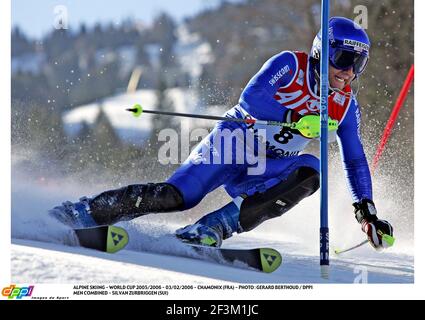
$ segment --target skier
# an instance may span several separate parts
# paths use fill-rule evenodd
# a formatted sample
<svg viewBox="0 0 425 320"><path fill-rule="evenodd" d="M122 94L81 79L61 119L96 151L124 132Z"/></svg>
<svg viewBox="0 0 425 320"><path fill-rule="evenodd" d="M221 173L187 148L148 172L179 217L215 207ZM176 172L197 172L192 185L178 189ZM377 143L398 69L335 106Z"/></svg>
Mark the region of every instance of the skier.
<svg viewBox="0 0 425 320"><path fill-rule="evenodd" d="M66 202L49 212L59 220L73 227L88 227L115 223L119 221L128 220L151 213L170 212L187 210L197 205L207 194L220 186L224 187L233 200L220 209L206 215L193 224L177 230L176 235L186 242L218 247L233 234L250 231L266 220L280 216L319 189L319 161L314 155L301 153L312 139L304 136L297 130L267 125L265 142L257 137L256 144L266 143L266 169L262 175L248 175L248 169L252 166L246 163L201 162L193 160L206 158L222 160L226 152L230 151L234 161L235 144L231 143L230 149L213 147L215 140L225 128L231 131L242 130L246 135L254 134L265 127L238 122L219 121L213 130L195 149L190 156L166 182L130 185L120 189L107 191L92 198L82 197L78 203ZM371 176L360 138L360 112L355 93L350 86L353 80L360 77L368 63L370 41L365 31L353 21L342 17L332 17L329 22L329 94L328 99L329 117L340 122L336 132L350 191L353 199L355 217L372 246L377 250L388 247L381 234L393 235L393 228L388 221L378 219L372 195ZM249 82L243 91L238 104L226 113L226 117L246 119L250 118L283 122L295 122L307 115L318 115L320 111L320 83L319 68L321 41L319 32L316 36L310 53L284 51L270 58Z"/></svg>

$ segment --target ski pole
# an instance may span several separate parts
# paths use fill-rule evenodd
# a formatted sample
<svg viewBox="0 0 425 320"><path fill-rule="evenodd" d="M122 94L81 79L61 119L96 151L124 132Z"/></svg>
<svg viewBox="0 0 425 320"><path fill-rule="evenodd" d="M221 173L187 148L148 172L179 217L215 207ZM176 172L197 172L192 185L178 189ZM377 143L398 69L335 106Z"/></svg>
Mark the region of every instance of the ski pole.
<svg viewBox="0 0 425 320"><path fill-rule="evenodd" d="M391 247L394 243L395 242L395 238L394 237L387 234L384 234L381 230L377 230L378 234L382 237L382 241L386 243L387 247ZM346 249L341 250L339 249L334 250L335 254L339 254L350 251L354 249L358 248L362 246L368 242L368 240L365 240L360 243L356 245Z"/></svg>
<svg viewBox="0 0 425 320"><path fill-rule="evenodd" d="M276 121L271 121L252 119L228 118L228 117L204 115L196 114L161 111L147 110L143 109L139 103L133 106L133 107L125 110L132 113L136 117L140 117L144 113L162 115L171 116L192 118L235 122L251 124L256 124L286 127L298 130L305 138L314 138L319 136L320 132L320 126L319 117L315 115L308 115L303 117L297 122L288 123ZM329 119L329 131L333 131L337 130L339 124L337 120Z"/></svg>
<svg viewBox="0 0 425 320"><path fill-rule="evenodd" d="M335 254L339 254L350 251L357 248L362 246L368 242L368 240L365 240L360 243L356 245L346 249L335 249L334 252Z"/></svg>

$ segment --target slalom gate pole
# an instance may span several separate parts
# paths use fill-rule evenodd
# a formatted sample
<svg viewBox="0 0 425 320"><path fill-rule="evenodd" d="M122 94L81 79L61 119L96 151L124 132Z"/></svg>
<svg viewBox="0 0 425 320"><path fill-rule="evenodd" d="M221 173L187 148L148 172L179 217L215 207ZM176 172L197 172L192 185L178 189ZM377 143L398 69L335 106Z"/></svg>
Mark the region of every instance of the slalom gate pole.
<svg viewBox="0 0 425 320"><path fill-rule="evenodd" d="M383 135L380 142L376 153L373 160L372 167L372 174L376 170L378 162L382 154L386 144L390 136L393 127L406 98L414 77L414 65L412 65L405 80L397 100L396 101L395 105L384 130Z"/></svg>
<svg viewBox="0 0 425 320"><path fill-rule="evenodd" d="M321 37L322 43L321 47L320 64L320 121L321 125L320 142L320 261L321 277L324 279L329 279L329 238L328 215L328 80L329 58L329 0L322 0L321 15Z"/></svg>

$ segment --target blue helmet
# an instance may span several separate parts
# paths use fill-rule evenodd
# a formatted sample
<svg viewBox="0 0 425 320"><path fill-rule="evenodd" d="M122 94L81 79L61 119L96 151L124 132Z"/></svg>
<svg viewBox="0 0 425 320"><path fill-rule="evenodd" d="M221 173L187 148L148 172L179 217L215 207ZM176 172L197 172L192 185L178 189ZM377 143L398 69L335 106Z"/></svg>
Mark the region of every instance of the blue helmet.
<svg viewBox="0 0 425 320"><path fill-rule="evenodd" d="M342 17L332 17L329 21L329 55L330 63L334 68L342 70L353 68L354 73L357 75L361 74L365 70L369 57L370 41L367 34L361 26L349 19ZM321 45L321 32L319 31L314 40L311 52L311 56L316 59L320 59Z"/></svg>

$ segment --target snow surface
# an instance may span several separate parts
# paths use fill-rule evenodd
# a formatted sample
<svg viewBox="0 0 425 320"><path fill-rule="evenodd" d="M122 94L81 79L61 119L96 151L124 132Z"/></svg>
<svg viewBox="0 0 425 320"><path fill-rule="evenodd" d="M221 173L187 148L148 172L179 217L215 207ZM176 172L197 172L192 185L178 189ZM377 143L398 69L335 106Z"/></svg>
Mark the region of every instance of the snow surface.
<svg viewBox="0 0 425 320"><path fill-rule="evenodd" d="M250 248L264 246L275 248L283 255L283 265L273 273L269 274L178 256L185 253L185 246L171 238L174 229L193 221L188 212L180 213L150 215L119 224L129 230L130 242L126 249L114 254L107 254L79 247L71 230L49 217L46 211L65 200L75 200L82 195L90 195L103 190L102 186L90 187L72 184L68 181L37 181L14 174L12 188L12 275L12 283L142 283L146 284L175 283L213 283L217 281L239 283L353 283L366 273L368 283L414 283L413 241L410 234L396 234L396 246L384 252L377 253L368 245L337 257L331 256L330 281L325 281L320 278L318 255L318 194L306 199L290 212L282 217L268 221L252 232L235 236L225 241L224 246ZM344 189L338 186L341 194L331 204L330 230L331 248L352 245L362 241L364 237L353 217L350 201ZM212 208L216 208L223 199L212 201ZM396 227L398 221L391 220ZM213 199L214 194L205 200ZM336 215L340 210L346 212Z"/></svg>

